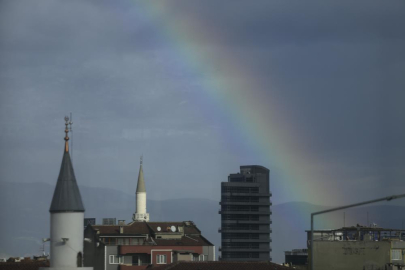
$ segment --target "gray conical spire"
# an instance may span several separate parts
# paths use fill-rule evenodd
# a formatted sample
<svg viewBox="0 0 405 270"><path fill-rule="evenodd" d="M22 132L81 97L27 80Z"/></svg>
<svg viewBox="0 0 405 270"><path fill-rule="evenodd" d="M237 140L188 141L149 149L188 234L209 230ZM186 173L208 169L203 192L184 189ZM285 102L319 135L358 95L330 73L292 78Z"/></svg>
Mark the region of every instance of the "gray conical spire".
<svg viewBox="0 0 405 270"><path fill-rule="evenodd" d="M66 127L65 148L60 171L49 212L84 212L85 210L82 201L79 189L75 177L74 172L69 153L68 144L69 136L68 138L67 120ZM69 119L66 116L64 120Z"/></svg>
<svg viewBox="0 0 405 270"><path fill-rule="evenodd" d="M141 157L140 165L140 169L139 171L137 187L136 192L146 192L144 179L143 172L142 164L143 162L143 157Z"/></svg>

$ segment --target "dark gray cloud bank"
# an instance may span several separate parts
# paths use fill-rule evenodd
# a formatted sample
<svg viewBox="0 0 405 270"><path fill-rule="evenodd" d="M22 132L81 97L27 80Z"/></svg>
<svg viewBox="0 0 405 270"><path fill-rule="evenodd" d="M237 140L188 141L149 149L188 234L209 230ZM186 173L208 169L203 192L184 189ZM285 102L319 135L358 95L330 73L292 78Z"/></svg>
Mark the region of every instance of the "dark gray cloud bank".
<svg viewBox="0 0 405 270"><path fill-rule="evenodd" d="M332 202L312 201L321 204L332 204L360 200L404 190L405 134L405 75L405 1L165 1L150 7L139 1L2 1L0 5L0 163L1 181L55 183L60 164L63 144L63 116L70 111L74 115L73 158L78 181L83 185L107 187L131 193L135 190L139 156L144 153L148 196L154 199L185 197L200 197L219 200L219 182L226 180L229 173L237 171L239 165L263 162L236 142L226 141L234 132L222 115L207 112L207 103L198 99L204 77L190 69L185 60L176 57L176 45L170 42L165 31L177 23L192 20L205 29L211 29L220 34L220 39L209 37L210 30L193 29L198 39L183 39L196 50L209 47L214 52L226 50L258 78L260 91L268 91L279 97L286 114L280 128L292 125L300 134L302 149L314 156L314 167L321 162L330 179L332 188L347 189L347 198L333 198ZM276 194L281 181L275 172L272 185L275 202L300 200L305 197L290 198ZM217 66L219 74L225 66ZM262 164L271 169L273 164Z"/></svg>

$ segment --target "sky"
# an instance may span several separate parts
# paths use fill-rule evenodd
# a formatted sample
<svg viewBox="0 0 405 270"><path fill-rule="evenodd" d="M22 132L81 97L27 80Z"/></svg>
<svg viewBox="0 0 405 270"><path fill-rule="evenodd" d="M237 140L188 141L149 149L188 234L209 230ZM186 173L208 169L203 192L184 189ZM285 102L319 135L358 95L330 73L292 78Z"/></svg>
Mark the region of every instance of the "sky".
<svg viewBox="0 0 405 270"><path fill-rule="evenodd" d="M405 2L401 0L381 1L369 0L347 1L263 1L196 1L72 0L68 1L46 0L0 0L0 181L31 183L40 182L55 185L64 148L64 116L72 112L71 156L79 185L116 189L131 194L135 192L140 156L143 155L145 181L149 199L202 198L220 201L220 182L227 181L228 174L238 172L240 165L260 164L271 170L272 204L300 201L329 206L356 202L405 192L405 75Z"/></svg>

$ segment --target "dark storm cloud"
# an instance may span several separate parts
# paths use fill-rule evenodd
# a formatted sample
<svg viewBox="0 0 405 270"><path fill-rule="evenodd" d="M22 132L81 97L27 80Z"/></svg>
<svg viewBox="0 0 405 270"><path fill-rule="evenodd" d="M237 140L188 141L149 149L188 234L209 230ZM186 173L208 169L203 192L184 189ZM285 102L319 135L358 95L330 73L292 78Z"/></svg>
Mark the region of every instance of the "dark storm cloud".
<svg viewBox="0 0 405 270"><path fill-rule="evenodd" d="M157 170L149 170L152 179L165 179L176 186L179 176L170 170L178 164L185 164L197 175L204 175L206 167L214 168L207 177L180 176L205 189L208 197L217 198L218 175L225 177L241 163L256 159L242 151L243 147L217 138L232 136L233 129L224 127L217 117L203 115L207 105L196 93L201 92L204 77L187 64L172 41L172 27L185 24L194 36L181 39L197 52L206 47L211 48L217 61L217 76L239 76L223 72L227 62L221 63L221 52L225 51L257 80L258 91L269 91L269 97L276 94L285 109L277 129L296 130L300 137L302 152L314 154L313 169L326 172L332 180L347 179L357 185L353 192L360 191L365 183L381 186L381 179L393 179L390 183L400 184L399 179L403 174L405 128L402 119L404 115L405 32L404 1L164 1L150 5L135 1L0 1L0 119L2 123L0 141L3 151L2 179L30 179L27 175L42 168L44 181L52 181L59 165L59 153L52 150L60 144L60 118L71 110L75 116L77 160L88 166L88 170L77 168L89 184L110 186L112 179L124 179L120 183L132 183L126 172L133 169L134 160L141 151L146 151ZM178 197L188 189L183 185L181 191L173 190L167 193ZM14 168L17 163L27 165L27 174ZM54 164L42 164L50 155L56 160ZM23 154L29 148L35 155L29 157ZM189 157L194 153L199 153L193 163ZM56 170L48 172L50 166Z"/></svg>
<svg viewBox="0 0 405 270"><path fill-rule="evenodd" d="M336 41L341 42L345 40L357 41L362 40L404 39L404 30L402 26L404 21L403 12L405 5L404 1L391 1L387 2L379 1L317 1L254 1L248 4L244 1L188 1L173 1L167 5L172 13L178 15L185 14L186 18L195 17L218 31L225 42L232 47L248 45L256 47L265 47L288 43L297 44L311 42L315 40ZM173 16L173 21L177 18Z"/></svg>
<svg viewBox="0 0 405 270"><path fill-rule="evenodd" d="M212 30L203 32L194 46L212 46L212 40L218 37L218 42L214 45L233 52L239 63L254 74L266 92L277 93L286 108L284 113L285 121L283 125L290 126L301 134L302 150L318 157L319 167L313 170L325 170L330 180L359 186L376 183L381 187L387 187L387 181L393 185L400 185L405 173L401 168L405 161L405 126L401 124L405 113L405 92L401 90L405 84L405 54L403 50L405 46L405 2L401 1L255 1L246 5L246 1L234 1L230 4L223 1L201 1L197 2L177 1L175 5L170 5L173 14L190 14L185 18L194 17ZM331 165L325 165L326 159ZM214 31L216 35L210 36Z"/></svg>

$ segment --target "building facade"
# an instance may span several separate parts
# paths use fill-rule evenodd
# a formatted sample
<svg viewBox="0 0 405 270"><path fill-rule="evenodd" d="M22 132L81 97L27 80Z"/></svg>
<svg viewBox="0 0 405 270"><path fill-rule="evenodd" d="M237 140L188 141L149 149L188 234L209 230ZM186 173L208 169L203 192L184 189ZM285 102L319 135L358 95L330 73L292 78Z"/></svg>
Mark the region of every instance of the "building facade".
<svg viewBox="0 0 405 270"><path fill-rule="evenodd" d="M168 264L180 261L215 261L215 246L202 236L200 231L193 222L189 221L181 222L136 222L135 221L126 225L122 223L119 225L88 225L85 231L85 237L91 241L85 242L84 251L84 262L85 266L92 266L96 270L130 270L145 269L149 266L154 265L154 266Z"/></svg>
<svg viewBox="0 0 405 270"><path fill-rule="evenodd" d="M346 227L334 230L318 230L314 231L313 249L310 247L311 231L307 231L307 239L309 254L308 260L309 266L311 263L311 252L313 251L313 270L319 270L328 269L333 270L356 269L370 270L401 269L405 268L405 230L386 229L382 228L356 226L358 227Z"/></svg>
<svg viewBox="0 0 405 270"><path fill-rule="evenodd" d="M290 251L285 251L285 264L295 267L295 269L303 269L307 270L308 266L308 249L294 249Z"/></svg>
<svg viewBox="0 0 405 270"><path fill-rule="evenodd" d="M271 222L270 179L269 180L270 172L267 168L261 166L254 165L250 166L240 166L240 173L230 174L227 182L221 182L221 208L219 212L221 216L221 227L219 231L221 234L220 260L225 261L271 261L271 249L270 245L271 239L271 230L270 226Z"/></svg>

